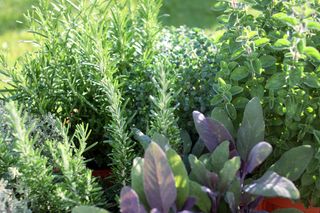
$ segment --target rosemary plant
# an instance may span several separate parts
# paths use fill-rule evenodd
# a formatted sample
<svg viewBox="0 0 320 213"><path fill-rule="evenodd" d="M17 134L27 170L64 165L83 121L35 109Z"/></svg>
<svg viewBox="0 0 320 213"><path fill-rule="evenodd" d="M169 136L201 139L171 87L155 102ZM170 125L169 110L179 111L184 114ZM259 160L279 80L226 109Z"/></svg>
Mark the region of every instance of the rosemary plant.
<svg viewBox="0 0 320 213"><path fill-rule="evenodd" d="M6 108L6 114L9 126L12 130L13 142L5 143L0 139L1 155L6 157L0 159L5 162L1 168L1 174L8 182L17 195L22 199L26 199L32 211L37 212L46 212L51 211L56 212L67 211L77 205L103 205L102 193L101 189L91 174L91 171L86 168L83 153L91 147L86 147L86 141L88 137L88 130L83 126L77 126L75 136L76 140L69 138L65 129L62 133L64 138L62 143L48 140L45 145L49 147L51 156L54 161L53 165L49 163L48 157L42 155L42 149L35 147L36 141L36 137L31 137L32 128L25 125L27 116L22 114L22 110L17 110L15 105L11 101ZM8 157L11 155L15 157L13 159ZM78 145L76 149L76 141Z"/></svg>
<svg viewBox="0 0 320 213"><path fill-rule="evenodd" d="M154 72L156 76L154 77L153 82L157 89L157 93L155 97L151 96L150 98L153 102L154 108L151 112L151 116L150 127L149 135L153 135L154 133L158 133L162 134L168 138L170 142L171 147L172 147L176 150L181 150L180 131L177 124L177 119L175 119L174 111L177 108L173 106L173 100L177 97L178 93L173 89L174 82L168 78L168 72L170 68L167 63L163 61L163 62L155 65L156 72Z"/></svg>

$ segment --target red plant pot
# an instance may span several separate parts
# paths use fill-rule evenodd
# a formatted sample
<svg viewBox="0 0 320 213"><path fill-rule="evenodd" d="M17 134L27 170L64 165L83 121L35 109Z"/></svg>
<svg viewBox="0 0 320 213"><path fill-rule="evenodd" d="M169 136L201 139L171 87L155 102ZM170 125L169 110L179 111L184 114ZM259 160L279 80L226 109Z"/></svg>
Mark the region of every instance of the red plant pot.
<svg viewBox="0 0 320 213"><path fill-rule="evenodd" d="M298 202L294 202L288 199L282 198L265 198L259 205L257 208L257 210L265 210L270 212L276 210L276 209L289 208L295 208L305 213L320 213L320 208L311 207L309 208L305 208L303 204Z"/></svg>
<svg viewBox="0 0 320 213"><path fill-rule="evenodd" d="M111 176L112 172L111 174L111 169L104 169L102 170L94 170L92 173L93 176L98 177L103 179L107 177Z"/></svg>

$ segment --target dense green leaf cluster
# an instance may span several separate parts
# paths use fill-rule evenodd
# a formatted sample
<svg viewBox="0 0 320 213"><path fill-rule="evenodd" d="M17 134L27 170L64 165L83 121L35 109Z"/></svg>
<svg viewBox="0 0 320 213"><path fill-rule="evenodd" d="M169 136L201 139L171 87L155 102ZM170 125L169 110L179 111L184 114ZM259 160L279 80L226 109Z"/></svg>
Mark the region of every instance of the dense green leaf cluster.
<svg viewBox="0 0 320 213"><path fill-rule="evenodd" d="M316 134L319 129L320 95L319 67L320 63L319 43L320 19L319 10L320 6L318 1L281 1L256 0L238 2L220 1L213 7L217 10L224 11L224 15L220 16L220 21L223 25L223 33L217 40L218 51L216 59L219 71L216 76L217 83L214 90L219 94L212 99L212 104L222 106L232 120L239 124L239 116L248 100L255 96L260 98L263 104L263 109L266 119L266 137L275 147L274 157L271 161L280 156L284 151L302 144L310 144L318 150L320 145L316 140ZM312 165L302 178L300 185L302 195L308 202L311 198L313 204L320 204L319 196L320 184L318 179L320 172L318 153L314 159Z"/></svg>
<svg viewBox="0 0 320 213"><path fill-rule="evenodd" d="M216 69L214 69L214 64L216 52L216 48L212 41L199 29L189 29L185 27L181 27L177 28L171 28L163 29L159 36L160 40L157 45L160 51L159 51L170 63L172 67L172 72L170 78L175 79L173 90L180 91L174 102L179 105L178 106L176 114L179 119L179 127L186 129L191 129L193 125L191 115L193 110L197 109L208 112L213 109L211 108L210 101L214 95L212 87L215 81L214 76L215 78Z"/></svg>

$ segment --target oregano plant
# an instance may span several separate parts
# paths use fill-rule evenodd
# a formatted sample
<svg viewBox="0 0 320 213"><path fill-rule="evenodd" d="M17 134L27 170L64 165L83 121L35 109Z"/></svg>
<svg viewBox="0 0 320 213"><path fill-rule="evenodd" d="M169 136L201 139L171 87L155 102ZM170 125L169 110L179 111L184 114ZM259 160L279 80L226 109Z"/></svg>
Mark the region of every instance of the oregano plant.
<svg viewBox="0 0 320 213"><path fill-rule="evenodd" d="M222 11L223 15L219 19L223 26L220 34L215 38L218 49L216 59L218 71L216 77L216 83L213 89L217 95L210 101L213 105L222 107L224 111L234 123L238 124L245 105L253 97L259 97L262 101L266 124L266 138L276 147L273 156L266 165L269 165L286 150L304 144L310 144L315 148L316 153L308 169L298 183L303 198L307 204L320 205L319 194L319 178L312 178L319 176L320 169L319 164L319 144L317 140L317 134L319 130L319 118L320 114L319 95L320 84L319 79L319 69L320 61L319 44L320 18L318 1L289 1L249 0L247 1L220 1L214 4L213 8L218 11Z"/></svg>

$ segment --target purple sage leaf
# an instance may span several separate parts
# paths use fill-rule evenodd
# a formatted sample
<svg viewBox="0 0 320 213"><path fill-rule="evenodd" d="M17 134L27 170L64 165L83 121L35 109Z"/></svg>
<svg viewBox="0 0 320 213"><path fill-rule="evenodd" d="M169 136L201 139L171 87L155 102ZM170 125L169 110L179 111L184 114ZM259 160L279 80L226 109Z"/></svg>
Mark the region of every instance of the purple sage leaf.
<svg viewBox="0 0 320 213"><path fill-rule="evenodd" d="M265 126L263 114L263 110L259 100L259 98L254 98L250 100L246 106L241 124L237 134L237 149L241 157L241 159L245 161L251 149L259 142L264 140Z"/></svg>
<svg viewBox="0 0 320 213"><path fill-rule="evenodd" d="M272 171L267 171L262 177L248 185L244 186L244 191L250 194L255 195L266 197L281 197L296 200L300 198L300 194L298 190L292 182L288 179L284 177L280 176L276 173Z"/></svg>
<svg viewBox="0 0 320 213"><path fill-rule="evenodd" d="M195 205L197 201L197 199L193 197L188 197L185 202L182 209L185 210L191 210Z"/></svg>
<svg viewBox="0 0 320 213"><path fill-rule="evenodd" d="M248 173L250 173L257 167L263 163L267 157L271 154L272 150L272 146L269 143L265 142L260 142L254 146L251 150L248 156L246 169Z"/></svg>
<svg viewBox="0 0 320 213"><path fill-rule="evenodd" d="M210 182L210 186L209 184L210 188L214 189L216 186L217 186L219 178L217 174L214 172L209 172L208 170L207 175L207 176Z"/></svg>
<svg viewBox="0 0 320 213"><path fill-rule="evenodd" d="M136 192L132 189L129 187L126 186L122 188L120 198L120 212L123 213L142 213L146 212L143 207L143 206L140 205L138 196Z"/></svg>
<svg viewBox="0 0 320 213"><path fill-rule="evenodd" d="M149 146L145 153L144 158L144 190L149 204L152 209L156 209L163 213L167 213L176 201L177 193L177 189L176 191L174 176L171 170L165 154L161 148L156 143L152 142Z"/></svg>
<svg viewBox="0 0 320 213"><path fill-rule="evenodd" d="M231 135L225 127L220 123L210 118L206 118L203 114L197 111L193 111L193 117L196 129L200 136L200 137L204 142L208 150L211 152L216 148L218 144L226 140L233 142L233 139Z"/></svg>

